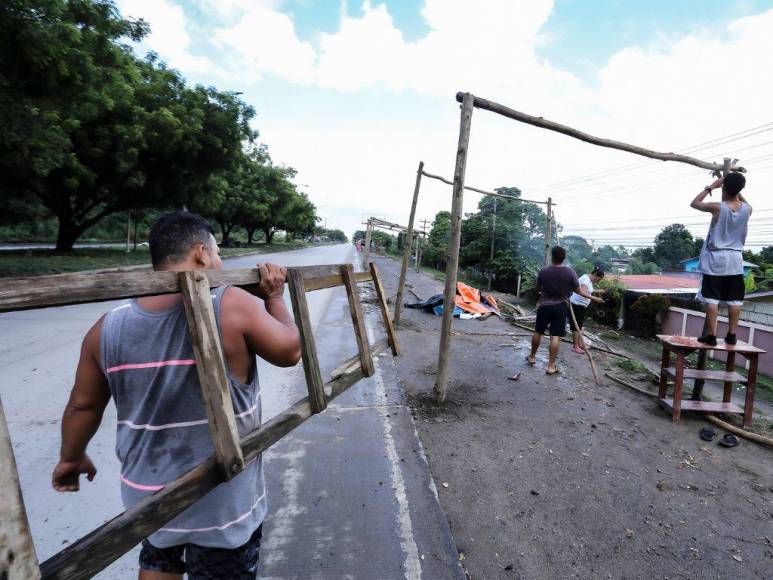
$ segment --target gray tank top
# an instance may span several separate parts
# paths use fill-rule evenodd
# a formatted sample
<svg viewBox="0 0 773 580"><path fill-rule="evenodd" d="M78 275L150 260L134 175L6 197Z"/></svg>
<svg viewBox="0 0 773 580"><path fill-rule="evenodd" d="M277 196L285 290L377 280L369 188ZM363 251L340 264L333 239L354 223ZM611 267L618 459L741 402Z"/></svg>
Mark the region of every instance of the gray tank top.
<svg viewBox="0 0 773 580"><path fill-rule="evenodd" d="M116 453L121 463L120 481L123 501L126 509L159 490L212 455L213 449L182 302L170 310L158 312L146 311L135 300L114 309L105 316L101 332L101 362L117 409ZM235 548L245 543L265 518L267 507L261 456L238 475L215 489L148 538L153 545L160 548L187 543L220 548ZM241 437L261 424L261 403L257 367L253 364L247 384L240 382L227 370L238 429ZM226 286L212 290L216 321L220 330L220 309Z"/></svg>
<svg viewBox="0 0 773 580"><path fill-rule="evenodd" d="M736 211L731 210L725 202L721 202L719 215L716 222L711 224L700 254L698 270L704 274L725 276L743 274L743 260L742 253L746 238L748 221L750 214L750 206L744 201Z"/></svg>

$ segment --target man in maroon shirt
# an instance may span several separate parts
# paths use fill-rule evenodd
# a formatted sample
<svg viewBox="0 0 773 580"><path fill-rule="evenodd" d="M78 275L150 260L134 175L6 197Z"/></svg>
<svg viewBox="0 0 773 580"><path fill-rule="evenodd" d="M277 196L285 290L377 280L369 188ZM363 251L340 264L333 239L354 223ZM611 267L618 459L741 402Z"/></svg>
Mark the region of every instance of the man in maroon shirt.
<svg viewBox="0 0 773 580"><path fill-rule="evenodd" d="M566 325L568 313L568 301L572 293L575 292L587 299L595 299L581 288L576 274L573 269L562 265L566 256L566 250L559 246L554 246L551 251L552 265L541 269L537 277L536 288L539 294L535 331L532 337L531 352L526 361L531 365L536 364L536 354L541 342L541 338L549 326L551 338L549 350L549 363L545 374L552 375L557 373L556 361L561 337L566 336Z"/></svg>

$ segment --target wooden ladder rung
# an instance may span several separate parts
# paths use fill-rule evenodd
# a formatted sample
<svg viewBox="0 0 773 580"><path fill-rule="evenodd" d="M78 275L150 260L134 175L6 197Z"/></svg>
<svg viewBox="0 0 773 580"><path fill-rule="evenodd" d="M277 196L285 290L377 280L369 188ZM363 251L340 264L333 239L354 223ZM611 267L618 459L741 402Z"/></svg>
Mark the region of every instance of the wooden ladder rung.
<svg viewBox="0 0 773 580"><path fill-rule="evenodd" d="M723 382L747 383L747 379L742 375L736 372L730 371L714 370L684 369L684 379L698 379L711 380ZM667 375L673 379L676 375L676 371L675 367L668 367L664 369Z"/></svg>

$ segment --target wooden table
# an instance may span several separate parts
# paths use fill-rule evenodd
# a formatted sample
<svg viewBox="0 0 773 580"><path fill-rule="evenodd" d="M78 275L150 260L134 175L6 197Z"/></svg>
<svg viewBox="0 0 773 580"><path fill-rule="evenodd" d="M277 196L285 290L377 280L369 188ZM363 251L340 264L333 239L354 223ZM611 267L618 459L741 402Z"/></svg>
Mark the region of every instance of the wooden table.
<svg viewBox="0 0 773 580"><path fill-rule="evenodd" d="M743 424L746 429L751 426L758 361L759 355L767 352L740 340L734 345L729 345L719 338L715 347L698 342L697 338L672 335L657 335L663 346L658 399L661 405L672 410L673 422L679 422L682 410L701 412L737 413L743 415ZM683 379L711 380L724 382L723 402L714 402L692 400L682 401ZM707 351L723 351L727 356L725 371L704 370ZM746 384L745 404L743 408L731 402L733 383ZM749 361L748 377L744 377L736 371L736 357L738 353ZM697 369L685 369L685 358L694 351L699 352ZM674 392L672 400L666 397L667 382L669 378L674 378ZM672 351L676 356L675 366L671 367L671 355Z"/></svg>

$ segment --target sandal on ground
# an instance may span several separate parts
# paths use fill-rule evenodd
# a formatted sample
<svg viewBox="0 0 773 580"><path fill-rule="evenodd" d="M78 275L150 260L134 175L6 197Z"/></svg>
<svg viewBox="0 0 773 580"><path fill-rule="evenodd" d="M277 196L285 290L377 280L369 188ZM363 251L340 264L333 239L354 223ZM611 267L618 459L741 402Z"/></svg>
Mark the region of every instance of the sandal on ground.
<svg viewBox="0 0 773 580"><path fill-rule="evenodd" d="M557 367L556 370L553 371L547 370L544 372L548 375L553 375L561 373Z"/></svg>
<svg viewBox="0 0 773 580"><path fill-rule="evenodd" d="M581 348L577 347L572 347L573 352L577 353L578 354L585 354L585 350Z"/></svg>
<svg viewBox="0 0 773 580"><path fill-rule="evenodd" d="M531 366L535 366L536 364L536 359L535 361L531 361L528 355L526 358L527 363Z"/></svg>
<svg viewBox="0 0 773 580"><path fill-rule="evenodd" d="M718 442L720 446L727 447L733 447L738 446L740 442L738 438L734 434L727 433Z"/></svg>
<svg viewBox="0 0 773 580"><path fill-rule="evenodd" d="M717 430L712 427L703 427L700 432L700 438L705 441L713 441L717 435Z"/></svg>

